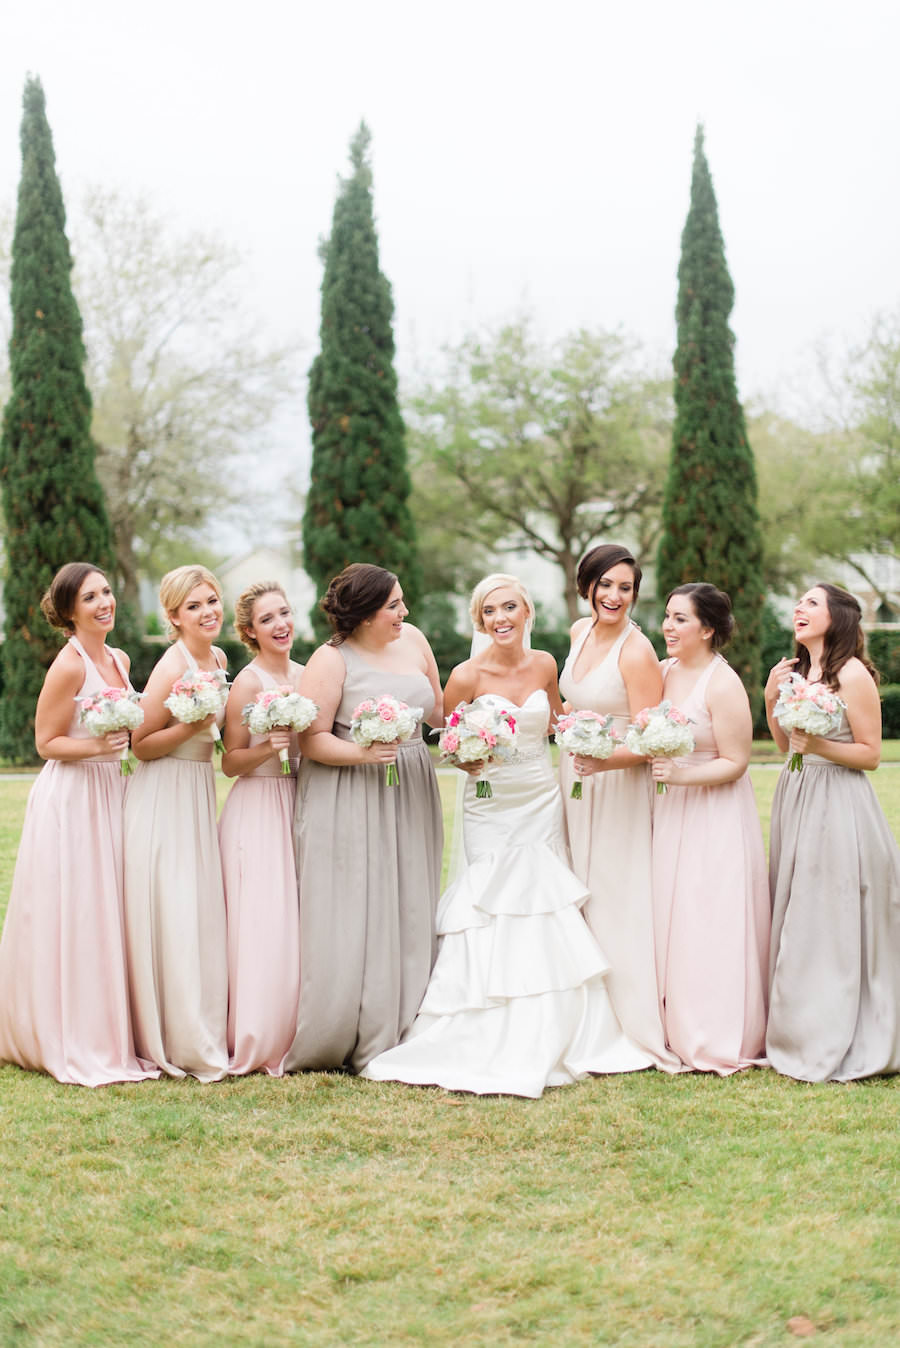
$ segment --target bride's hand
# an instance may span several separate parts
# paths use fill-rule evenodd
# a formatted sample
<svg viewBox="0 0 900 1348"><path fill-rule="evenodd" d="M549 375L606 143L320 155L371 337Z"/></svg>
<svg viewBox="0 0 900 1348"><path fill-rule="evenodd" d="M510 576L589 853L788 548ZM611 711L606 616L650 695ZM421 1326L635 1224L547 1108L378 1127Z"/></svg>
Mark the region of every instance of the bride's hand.
<svg viewBox="0 0 900 1348"><path fill-rule="evenodd" d="M476 760L478 761L457 764L458 767L469 775L477 778L484 775L485 764L485 760Z"/></svg>

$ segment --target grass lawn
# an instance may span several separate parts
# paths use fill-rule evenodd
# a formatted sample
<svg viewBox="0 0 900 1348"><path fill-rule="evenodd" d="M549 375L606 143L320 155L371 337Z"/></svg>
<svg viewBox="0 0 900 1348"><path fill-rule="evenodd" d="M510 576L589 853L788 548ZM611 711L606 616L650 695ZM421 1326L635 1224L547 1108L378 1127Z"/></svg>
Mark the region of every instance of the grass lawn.
<svg viewBox="0 0 900 1348"><path fill-rule="evenodd" d="M0 1069L0 1340L5 1345L556 1344L687 1346L791 1344L801 1331L835 1345L886 1345L900 1340L900 1079L811 1087L758 1070L726 1079L646 1073L588 1081L532 1101L462 1096L319 1073L279 1080L255 1077L208 1086L171 1080L86 1091L8 1067ZM0 781L0 903L5 904L29 781ZM888 764L872 778L896 834L900 834L900 765ZM777 772L764 764L751 769L761 813L767 822ZM444 802L452 802L453 778L441 775Z"/></svg>

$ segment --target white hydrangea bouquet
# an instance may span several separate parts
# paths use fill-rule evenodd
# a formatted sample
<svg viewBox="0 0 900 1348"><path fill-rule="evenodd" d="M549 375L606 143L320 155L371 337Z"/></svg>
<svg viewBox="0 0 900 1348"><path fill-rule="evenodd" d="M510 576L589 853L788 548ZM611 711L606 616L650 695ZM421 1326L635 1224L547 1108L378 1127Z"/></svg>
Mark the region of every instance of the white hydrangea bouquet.
<svg viewBox="0 0 900 1348"><path fill-rule="evenodd" d="M490 706L460 703L448 716L439 740L439 748L442 762L454 765L483 761L487 764L508 758L514 750L517 731L515 717L507 710ZM476 798L481 799L493 797L491 785L487 778L479 778L476 783Z"/></svg>
<svg viewBox="0 0 900 1348"><path fill-rule="evenodd" d="M376 699L366 699L355 708L352 714L350 729L352 740L364 748L374 743L391 743L408 740L414 734L425 710L420 707L411 707L389 695L383 695ZM385 776L386 786L398 785L399 779L396 763L390 763L386 765Z"/></svg>
<svg viewBox="0 0 900 1348"><path fill-rule="evenodd" d="M178 722L193 723L206 719L209 715L216 715L224 708L228 694L227 677L224 670L209 671L187 669L175 683L169 696L165 699L164 704ZM216 752L223 752L222 738L214 720L210 728Z"/></svg>
<svg viewBox="0 0 900 1348"><path fill-rule="evenodd" d="M625 747L634 755L650 757L676 757L689 755L694 750L694 739L691 731L689 718L667 699L656 706L643 709L636 715L625 736ZM657 794L665 794L667 787L664 782L656 782Z"/></svg>
<svg viewBox="0 0 900 1348"><path fill-rule="evenodd" d="M254 735L264 736L276 729L286 729L300 734L309 728L316 718L319 708L314 701L301 695L287 684L273 689L264 689L258 692L253 701L242 708L242 721ZM282 775L290 774L289 754L286 747L279 750Z"/></svg>
<svg viewBox="0 0 900 1348"><path fill-rule="evenodd" d="M556 720L554 740L559 747L572 753L603 760L611 756L619 741L613 726L614 718L612 714L604 715L589 709L581 709L566 714ZM569 795L574 799L583 799L582 780L576 777Z"/></svg>
<svg viewBox="0 0 900 1348"><path fill-rule="evenodd" d="M126 729L130 731L141 725L144 719L144 712L139 704L140 694L135 691L114 687L105 687L94 694L82 699L79 719L93 737L103 737L110 733ZM120 773L124 776L132 774L128 745L120 753Z"/></svg>
<svg viewBox="0 0 900 1348"><path fill-rule="evenodd" d="M779 696L772 713L788 736L792 730L798 729L812 735L825 736L839 728L846 705L842 699L823 685L811 683L798 673L794 671L779 687ZM789 771L803 771L803 755L796 751L789 760Z"/></svg>

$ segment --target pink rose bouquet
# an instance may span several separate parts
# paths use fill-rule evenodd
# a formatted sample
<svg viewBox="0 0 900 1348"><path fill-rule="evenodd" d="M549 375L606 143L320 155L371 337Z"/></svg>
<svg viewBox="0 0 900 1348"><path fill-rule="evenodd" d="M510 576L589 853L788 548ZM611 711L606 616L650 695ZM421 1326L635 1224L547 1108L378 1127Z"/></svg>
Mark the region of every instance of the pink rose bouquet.
<svg viewBox="0 0 900 1348"><path fill-rule="evenodd" d="M636 715L625 736L625 747L634 755L650 757L675 757L689 755L694 750L694 739L690 729L690 719L667 699L656 706L644 709ZM664 782L656 782L657 794L664 794L667 788Z"/></svg>
<svg viewBox="0 0 900 1348"><path fill-rule="evenodd" d="M509 711L499 708L461 703L449 714L439 740L441 761L455 765L482 761L488 763L508 758L515 748L516 720ZM493 794L490 782L485 778L479 778L476 783L476 799L490 798Z"/></svg>
<svg viewBox="0 0 900 1348"><path fill-rule="evenodd" d="M823 685L810 683L799 673L793 672L779 687L779 696L772 713L787 734L797 728L811 735L824 736L839 728L846 705L844 701ZM789 771L803 771L803 755L796 751L789 760Z"/></svg>
<svg viewBox="0 0 900 1348"><path fill-rule="evenodd" d="M144 723L144 713L139 704L140 694L134 691L115 687L105 687L95 694L82 699L79 719L93 737L103 737L110 733L125 729L130 731ZM120 753L120 773L124 776L130 775L132 770L129 758L129 749L127 745Z"/></svg>
<svg viewBox="0 0 900 1348"><path fill-rule="evenodd" d="M254 735L265 736L275 729L280 728L302 733L314 722L319 710L315 702L299 694L289 685L259 691L252 702L242 708L242 721ZM289 752L285 747L279 750L282 775L290 774Z"/></svg>
<svg viewBox="0 0 900 1348"><path fill-rule="evenodd" d="M564 715L556 720L554 741L563 749L572 753L602 760L610 757L619 741L613 728L614 718L611 714L605 716L589 709L581 709ZM577 778L571 787L570 798L581 799L583 795L581 778Z"/></svg>
<svg viewBox="0 0 900 1348"><path fill-rule="evenodd" d="M389 695L383 695L376 699L366 699L353 710L350 728L351 736L355 742L363 747L368 747L374 743L391 743L408 740L414 733L423 715L423 707L411 707ZM386 764L385 781L388 786L398 785L399 779L396 763Z"/></svg>
<svg viewBox="0 0 900 1348"><path fill-rule="evenodd" d="M187 669L175 683L169 696L165 699L164 704L178 722L193 723L206 719L210 715L216 715L224 708L228 693L225 670L208 671ZM210 727L216 752L223 752L220 732L214 721Z"/></svg>

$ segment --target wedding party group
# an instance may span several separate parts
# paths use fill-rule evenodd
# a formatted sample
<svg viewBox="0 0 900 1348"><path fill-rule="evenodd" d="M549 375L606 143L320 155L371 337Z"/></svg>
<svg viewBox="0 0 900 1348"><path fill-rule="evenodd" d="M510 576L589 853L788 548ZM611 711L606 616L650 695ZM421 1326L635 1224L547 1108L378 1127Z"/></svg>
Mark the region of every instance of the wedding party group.
<svg viewBox="0 0 900 1348"><path fill-rule="evenodd" d="M628 548L603 543L582 558L576 581L591 613L573 624L571 649L560 677L552 655L530 647L534 605L521 580L503 572L484 577L471 594L472 654L442 682L426 637L409 621L399 577L378 566L354 563L333 579L320 603L333 632L302 667L291 659L295 625L283 587L268 580L249 586L235 604L234 627L253 657L229 685L217 639L224 621L221 585L204 566L184 565L164 576L159 593L170 641L140 696L130 685L128 655L108 644L117 605L106 575L88 561L63 565L42 601L44 617L67 637L42 684L34 732L42 766L29 797L0 950L0 1061L86 1086L186 1075L207 1083L253 1072L349 1071L371 1080L531 1098L588 1076L637 1071L730 1073L765 1066L802 1081L846 1081L900 1071L900 852L867 776L881 760L881 704L855 598L835 584L814 584L794 605L795 654L776 663L764 686L767 722L785 761L772 802L769 862L749 773L753 721L745 687L722 654L734 626L729 596L703 580L678 586L665 600L663 661L632 618L642 571ZM423 725L440 732L440 759L456 768L459 788L447 887L440 893L444 841L438 779ZM215 754L232 785L217 823ZM558 777L548 743L554 733L560 746Z"/></svg>

